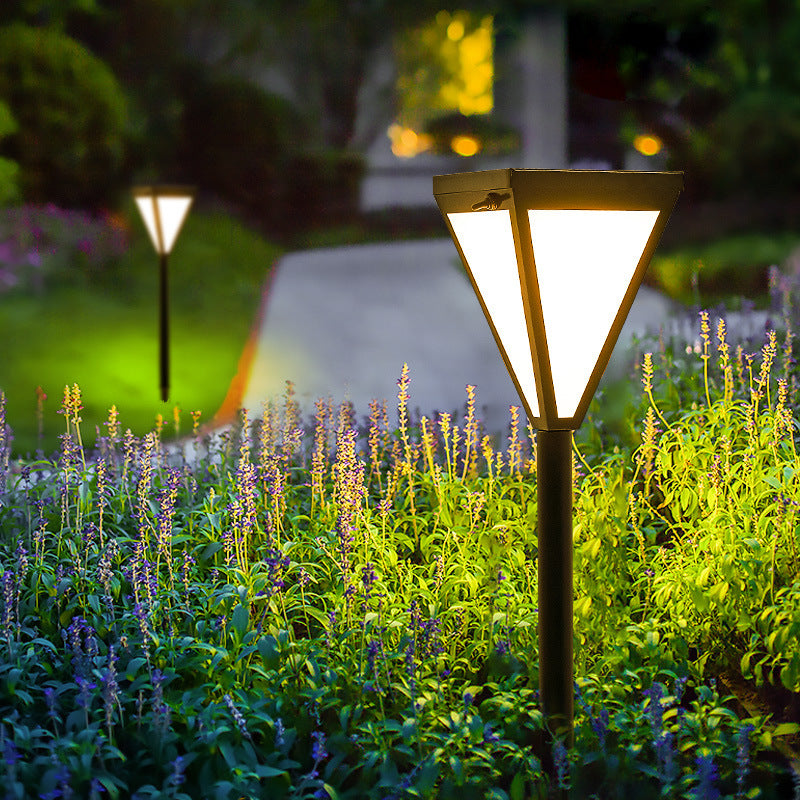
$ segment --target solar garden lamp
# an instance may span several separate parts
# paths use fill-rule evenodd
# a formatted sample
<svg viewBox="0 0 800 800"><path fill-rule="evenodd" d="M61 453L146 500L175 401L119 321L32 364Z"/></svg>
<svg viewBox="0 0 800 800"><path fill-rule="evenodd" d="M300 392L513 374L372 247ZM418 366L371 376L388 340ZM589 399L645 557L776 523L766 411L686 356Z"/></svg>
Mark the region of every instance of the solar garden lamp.
<svg viewBox="0 0 800 800"><path fill-rule="evenodd" d="M583 420L683 184L683 173L503 169L433 177L433 192L531 424L536 428L538 571L539 690L544 713L551 731L572 741L573 708L572 445L573 434Z"/></svg>
<svg viewBox="0 0 800 800"><path fill-rule="evenodd" d="M193 190L183 186L144 186L133 189L133 195L151 240L159 257L159 352L161 400L167 402L169 395L169 340L168 287L168 258L187 215L194 198Z"/></svg>

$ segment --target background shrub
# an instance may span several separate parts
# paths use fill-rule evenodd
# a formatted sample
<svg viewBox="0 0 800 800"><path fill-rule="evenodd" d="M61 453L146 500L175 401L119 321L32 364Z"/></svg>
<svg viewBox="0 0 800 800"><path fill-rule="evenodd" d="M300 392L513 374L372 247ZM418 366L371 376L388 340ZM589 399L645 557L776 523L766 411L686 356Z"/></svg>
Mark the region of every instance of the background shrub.
<svg viewBox="0 0 800 800"><path fill-rule="evenodd" d="M126 100L122 89L108 68L77 42L54 30L14 24L0 29L0 99L8 104L18 123L18 130L0 146L0 153L18 161L21 169L21 187L25 199L34 202L50 202L69 207L97 207L109 202L121 185L125 152L124 131L126 116Z"/></svg>
<svg viewBox="0 0 800 800"><path fill-rule="evenodd" d="M735 97L707 128L697 130L690 141L683 168L692 174L694 183L706 181L710 194L717 196L728 196L735 193L760 198L766 195L784 195L792 192L800 179L800 167L797 163L796 155L800 146L800 102L794 92L773 89L750 90Z"/></svg>
<svg viewBox="0 0 800 800"><path fill-rule="evenodd" d="M287 156L298 131L298 118L288 101L264 91L253 84L237 78L226 78L210 81L196 75L185 96L180 153L185 165L184 175L199 186L234 204L248 214L257 216L262 223L270 224L277 220L280 210L284 171Z"/></svg>
<svg viewBox="0 0 800 800"><path fill-rule="evenodd" d="M18 178L19 168L15 161L0 157L0 205L5 205L12 202L18 198ZM7 104L0 101L0 140L17 130L17 123Z"/></svg>

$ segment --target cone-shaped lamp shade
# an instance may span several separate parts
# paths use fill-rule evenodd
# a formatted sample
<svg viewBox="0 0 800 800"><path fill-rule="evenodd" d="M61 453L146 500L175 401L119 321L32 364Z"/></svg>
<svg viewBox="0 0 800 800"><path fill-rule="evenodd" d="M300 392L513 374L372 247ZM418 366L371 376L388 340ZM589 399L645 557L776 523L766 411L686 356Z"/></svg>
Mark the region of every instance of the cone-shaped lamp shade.
<svg viewBox="0 0 800 800"><path fill-rule="evenodd" d="M186 187L142 187L134 190L134 197L154 247L159 254L170 254L193 201L193 192Z"/></svg>
<svg viewBox="0 0 800 800"><path fill-rule="evenodd" d="M538 416L539 408L528 333L512 232L510 213L506 210L482 212L453 213L449 219L463 251L468 258L473 278L478 285L487 318L493 326L496 340L507 361L511 364L518 388L533 413Z"/></svg>
<svg viewBox="0 0 800 800"><path fill-rule="evenodd" d="M660 173L524 170L498 170L434 177L434 192L504 359L533 425L544 430L576 430L580 425L605 368L636 293L682 186L682 173Z"/></svg>

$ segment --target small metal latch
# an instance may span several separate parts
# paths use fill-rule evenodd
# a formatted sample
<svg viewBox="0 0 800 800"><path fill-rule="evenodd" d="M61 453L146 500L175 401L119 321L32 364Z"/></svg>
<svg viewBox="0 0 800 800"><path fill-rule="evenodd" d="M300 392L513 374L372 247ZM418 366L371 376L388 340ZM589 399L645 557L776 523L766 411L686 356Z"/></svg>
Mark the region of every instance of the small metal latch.
<svg viewBox="0 0 800 800"><path fill-rule="evenodd" d="M511 194L500 194L496 192L490 192L483 201L478 202L472 206L472 211L477 211L498 210L504 201L510 198Z"/></svg>

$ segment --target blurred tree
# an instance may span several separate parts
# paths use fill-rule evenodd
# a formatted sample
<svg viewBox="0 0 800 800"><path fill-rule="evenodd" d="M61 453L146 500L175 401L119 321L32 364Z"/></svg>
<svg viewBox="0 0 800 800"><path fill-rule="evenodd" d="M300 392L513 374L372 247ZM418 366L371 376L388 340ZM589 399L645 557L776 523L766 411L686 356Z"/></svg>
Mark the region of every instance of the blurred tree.
<svg viewBox="0 0 800 800"><path fill-rule="evenodd" d="M35 202L53 202L69 207L81 206L94 207L113 201L120 185L124 155L125 96L111 71L81 44L54 28L36 27L16 23L0 28L0 99L7 103L19 127L2 144L2 154L19 162L21 186L25 199Z"/></svg>
<svg viewBox="0 0 800 800"><path fill-rule="evenodd" d="M624 101L632 120L631 130L638 126L656 133L666 142L673 167L686 169L688 193L703 197L792 193L800 183L800 101L800 18L795 0L721 0L713 4L698 0L676 0L667 4L650 0L568 0L571 33L570 40L573 82L592 92L611 90L618 100Z"/></svg>
<svg viewBox="0 0 800 800"><path fill-rule="evenodd" d="M107 63L125 88L129 104L126 133L127 149L127 172L167 180L180 180L180 175L173 173L181 132L182 98L188 58L182 29L181 11L190 0L92 0L96 9L95 14L74 17L68 28L71 35L88 45L90 49Z"/></svg>
<svg viewBox="0 0 800 800"><path fill-rule="evenodd" d="M70 19L76 16L97 13L97 0L4 0L0 6L0 25L7 24L11 22L24 22L32 25L53 27L63 30Z"/></svg>

